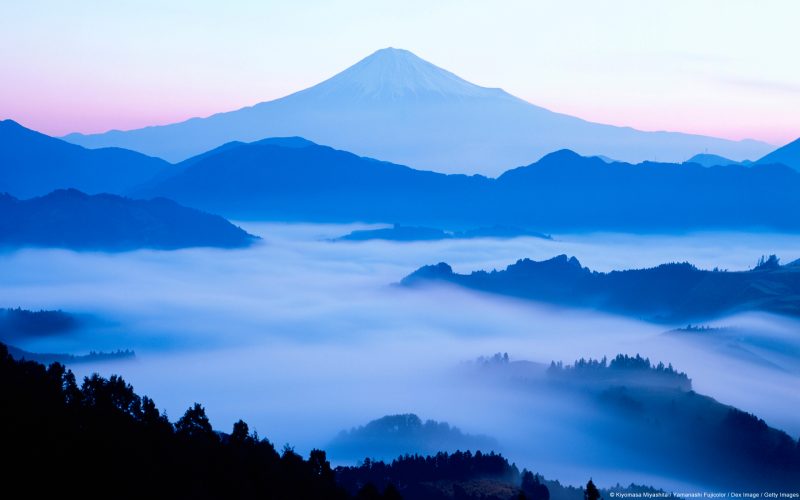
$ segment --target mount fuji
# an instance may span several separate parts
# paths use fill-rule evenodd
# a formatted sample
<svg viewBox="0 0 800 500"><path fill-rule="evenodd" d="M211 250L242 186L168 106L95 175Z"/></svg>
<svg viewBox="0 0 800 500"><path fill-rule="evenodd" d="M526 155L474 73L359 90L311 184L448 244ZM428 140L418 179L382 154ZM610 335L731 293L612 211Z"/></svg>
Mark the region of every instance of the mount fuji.
<svg viewBox="0 0 800 500"><path fill-rule="evenodd" d="M512 167L526 164L552 151L567 148L586 156L603 155L630 162L649 160L680 162L703 150L737 160L760 157L775 148L754 140L732 141L710 137L669 132L643 132L631 128L597 124L535 106L500 89L475 85L404 50L386 47L322 83L279 99L236 110L168 125L91 135L73 134L63 137L67 141L90 148L114 146L130 149L171 161L179 161L232 141L252 142L266 137L299 136L361 155L426 169L454 173L478 173L495 176Z"/></svg>

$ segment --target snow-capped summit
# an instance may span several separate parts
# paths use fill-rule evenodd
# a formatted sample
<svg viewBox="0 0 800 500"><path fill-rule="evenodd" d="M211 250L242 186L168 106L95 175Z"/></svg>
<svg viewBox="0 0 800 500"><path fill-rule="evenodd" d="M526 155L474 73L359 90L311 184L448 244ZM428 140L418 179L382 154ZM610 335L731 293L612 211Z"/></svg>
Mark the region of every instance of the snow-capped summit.
<svg viewBox="0 0 800 500"><path fill-rule="evenodd" d="M421 98L437 98L454 99L468 97L513 97L501 90L482 87L471 83L419 57L407 50L389 47L377 51L329 79L300 93L304 96L314 96L320 98L331 98L389 100L412 97Z"/></svg>
<svg viewBox="0 0 800 500"><path fill-rule="evenodd" d="M679 162L703 150L736 160L759 157L773 149L770 145L754 141L734 141L682 133L650 132L594 123L548 110L514 97L500 89L480 87L426 61L406 50L387 48L378 51L323 82L285 97L237 110L169 125L91 135L72 134L64 139L88 147L118 146L177 162L232 141L254 141L270 137L300 136L317 143L375 158L420 168L448 172L497 175L510 168L528 164L553 151L569 149L586 156L604 155L623 161L637 162L654 159Z"/></svg>

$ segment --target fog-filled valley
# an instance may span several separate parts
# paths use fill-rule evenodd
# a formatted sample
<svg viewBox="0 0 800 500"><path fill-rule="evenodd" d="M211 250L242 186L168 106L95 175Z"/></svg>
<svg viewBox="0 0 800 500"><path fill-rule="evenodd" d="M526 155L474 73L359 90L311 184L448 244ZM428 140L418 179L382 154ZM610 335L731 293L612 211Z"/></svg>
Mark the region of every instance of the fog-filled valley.
<svg viewBox="0 0 800 500"><path fill-rule="evenodd" d="M190 7L161 2L40 1L2 9L0 36L7 38L0 92L0 435L5 489L48 498L166 498L184 500L800 500L800 66L791 63L800 3L710 2L436 2L193 2Z"/></svg>
<svg viewBox="0 0 800 500"><path fill-rule="evenodd" d="M418 267L446 260L459 273L503 268L521 258L541 260L562 254L578 257L583 265L599 271L643 268L684 260L702 269L748 270L764 255L775 254L785 263L800 258L800 235L764 233L698 233L663 235L597 234L554 234L552 240L529 237L506 239L449 239L425 242L333 241L342 234L378 226L243 223L243 230L262 238L246 249L224 250L200 248L169 251L142 250L117 253L79 252L49 249L6 250L0 260L0 307L65 311L78 316L80 325L68 331L1 340L30 352L82 353L134 349L135 358L87 360L70 366L79 376L120 374L141 393L150 396L174 419L196 400L206 406L213 428L227 429L240 417L277 445L289 443L302 453L330 444L340 431L362 426L385 415L412 414L457 426L462 432L496 439L498 451L521 466L569 484L582 484L590 475L600 485L635 482L666 488L707 484L649 463L613 437L626 428L586 396L548 386L519 386L470 373L476 358L506 351L512 361L530 361L541 372L553 361L569 365L579 359L639 354L688 374L694 391L763 418L769 426L788 432L795 441L800 433L800 340L797 320L763 313L744 313L703 323L723 330L685 329L686 324L661 325L590 309L573 309L481 293L444 285L410 289L397 284ZM328 456L335 464L347 461L332 451Z"/></svg>

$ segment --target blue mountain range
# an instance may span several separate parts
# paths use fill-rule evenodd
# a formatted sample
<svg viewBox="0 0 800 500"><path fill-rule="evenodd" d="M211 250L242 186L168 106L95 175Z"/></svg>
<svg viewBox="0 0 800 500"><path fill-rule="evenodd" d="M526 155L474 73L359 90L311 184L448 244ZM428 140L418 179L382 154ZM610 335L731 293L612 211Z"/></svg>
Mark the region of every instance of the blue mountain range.
<svg viewBox="0 0 800 500"><path fill-rule="evenodd" d="M217 152L179 164L174 175L133 193L141 197L161 196L230 217L250 219L386 222L457 229L502 225L535 228L539 231L591 230L656 231L707 228L742 229L749 228L800 229L800 206L795 202L800 192L800 172L781 165L703 167L695 163L680 164L644 163L636 165L584 157L567 150L551 153L535 163L508 171L497 178L429 172L367 158L307 142L288 147L272 142L226 145Z"/></svg>
<svg viewBox="0 0 800 500"><path fill-rule="evenodd" d="M24 198L44 195L56 189L73 188L92 194L104 192L120 193L146 181L161 173L170 169L171 165L162 159L150 157L133 151L117 148L87 149L28 129L11 120L0 121L0 193L5 192Z"/></svg>
<svg viewBox="0 0 800 500"><path fill-rule="evenodd" d="M232 218L295 221L340 222L389 222L407 226L426 226L458 231L497 226L532 228L544 233L577 230L665 231L700 229L751 229L800 230L800 172L781 164L770 164L768 156L750 165L703 166L697 163L672 164L648 162L633 164L582 156L568 150L556 151L529 165L510 170L495 178L423 171L322 146L299 137L271 138L250 143L230 142L174 165L125 150L88 150L28 130L7 120L0 129L3 161L0 165L0 188L19 198L71 187L93 192L105 191L140 198L166 197L184 205ZM786 163L793 163L794 143L778 151ZM104 162L94 157L99 154L123 158L129 162Z"/></svg>

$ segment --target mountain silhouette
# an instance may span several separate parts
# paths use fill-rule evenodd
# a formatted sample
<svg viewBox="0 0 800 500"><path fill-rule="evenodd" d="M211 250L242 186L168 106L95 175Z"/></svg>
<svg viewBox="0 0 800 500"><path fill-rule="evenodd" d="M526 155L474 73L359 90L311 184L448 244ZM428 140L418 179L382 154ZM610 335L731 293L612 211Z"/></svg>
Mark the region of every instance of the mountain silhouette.
<svg viewBox="0 0 800 500"><path fill-rule="evenodd" d="M795 201L800 191L800 174L787 166L768 164L703 167L696 163L670 164L647 162L635 165L593 157L583 157L567 149L550 153L533 164L508 170L496 179L418 170L326 147L297 136L269 138L249 143L231 141L175 165L117 148L89 150L34 132L7 120L0 129L5 144L0 172L0 184L13 196L24 198L20 193L49 192L53 186L86 186L89 193L104 191L140 198L167 197L185 205L235 218L332 222L392 222L404 226L432 226L459 232L481 228L508 227L533 228L541 232L590 230L651 231L703 229L753 229L800 230L800 209ZM428 87L432 94L440 85Z"/></svg>
<svg viewBox="0 0 800 500"><path fill-rule="evenodd" d="M705 150L736 159L760 157L772 148L767 144L749 140L737 142L703 136L666 132L642 132L631 128L597 124L535 106L500 89L475 85L404 50L387 47L376 52L331 78L309 88L281 98L236 110L168 125L90 135L70 134L63 139L91 148L112 146L123 147L172 161L180 161L232 141L249 142L271 136L301 136L313 141L368 156L435 171L496 175L508 168L525 163L557 149L569 148L585 155L605 155L619 160L636 162L655 159L678 162L697 152Z"/></svg>
<svg viewBox="0 0 800 500"><path fill-rule="evenodd" d="M749 160L739 161L735 161L718 155L705 153L694 155L683 163L695 163L706 167L732 165L750 165L753 163Z"/></svg>
<svg viewBox="0 0 800 500"><path fill-rule="evenodd" d="M256 238L219 216L184 207L167 199L135 200L108 194L88 195L73 189L55 191L43 197L20 200L9 195L0 195L0 247L58 247L82 250L108 250L117 251L141 248L173 249L188 247L221 247L228 248L248 246Z"/></svg>
<svg viewBox="0 0 800 500"><path fill-rule="evenodd" d="M103 192L121 192L146 181L158 174L169 170L170 166L167 162L132 151L116 148L88 149L28 129L11 120L0 121L0 193L5 192L24 198L46 194L56 189L73 188L93 194Z"/></svg>
<svg viewBox="0 0 800 500"><path fill-rule="evenodd" d="M327 447L332 456L338 460L356 461L368 457L382 459L392 459L398 456L410 454L430 455L442 452L466 451L466 450L487 452L498 451L498 443L488 436L464 434L461 430L446 423L430 420L424 421L414 414L386 415L363 426L340 432Z"/></svg>
<svg viewBox="0 0 800 500"><path fill-rule="evenodd" d="M308 142L300 142L288 147L271 140L245 144L231 144L176 165L173 175L131 193L137 197L161 196L230 218L340 222L356 221L445 228L455 230L499 226L533 228L544 233L574 230L661 231L665 230L770 228L782 230L800 230L800 206L795 202L800 194L800 173L782 165L703 167L695 163L679 164L645 163L635 165L584 157L568 150L555 151L532 164L508 171L496 179L422 171L396 164L379 161Z"/></svg>
<svg viewBox="0 0 800 500"><path fill-rule="evenodd" d="M351 153L309 143L293 142L289 148L270 139L241 145L224 146L215 153L189 159L175 166L178 174L133 192L136 197L164 196L184 204L227 215L255 219L336 221L363 218L369 221L396 220L404 224L407 219L422 216L429 207L441 205L442 199L453 199L466 191L478 195L478 190L491 183L487 178L439 174L357 156Z"/></svg>
<svg viewBox="0 0 800 500"><path fill-rule="evenodd" d="M766 155L757 161L758 164L781 164L786 165L796 170L800 171L800 139L798 139Z"/></svg>
<svg viewBox="0 0 800 500"><path fill-rule="evenodd" d="M763 260L753 270L736 272L701 270L687 263L663 264L654 268L617 271L606 273L593 271L581 265L577 258L562 255L540 262L522 259L500 271L478 271L467 275L454 273L451 267L445 263L422 267L402 280L404 286L417 286L432 283L449 283L481 291L575 307L582 307L617 313L659 322L671 323L710 318L741 311L753 310L800 316L800 266L797 262L781 266L775 256Z"/></svg>
<svg viewBox="0 0 800 500"><path fill-rule="evenodd" d="M366 241L375 240L398 241L433 241L451 239L469 239L482 238L505 239L524 236L547 239L553 239L548 235L516 227L502 226L483 227L461 231L445 231L441 229L421 226L405 226L396 224L392 227L366 230L356 230L335 239L335 241Z"/></svg>

